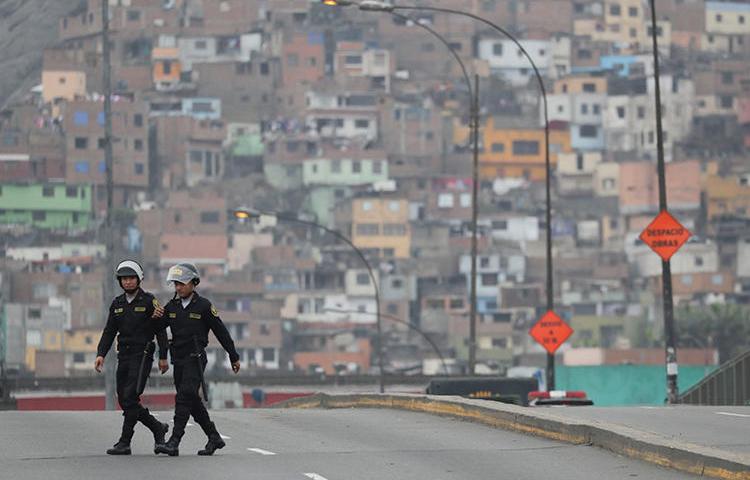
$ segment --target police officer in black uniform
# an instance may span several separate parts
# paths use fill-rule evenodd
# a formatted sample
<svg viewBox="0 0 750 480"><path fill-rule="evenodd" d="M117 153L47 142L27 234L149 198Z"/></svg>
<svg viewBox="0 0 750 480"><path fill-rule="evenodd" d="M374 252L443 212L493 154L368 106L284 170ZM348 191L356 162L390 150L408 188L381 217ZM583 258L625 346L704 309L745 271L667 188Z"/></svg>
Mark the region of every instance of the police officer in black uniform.
<svg viewBox="0 0 750 480"><path fill-rule="evenodd" d="M181 263L170 268L166 282L174 282L175 296L166 306L163 319L169 326L172 336L170 348L172 361L174 365L174 381L176 389L174 425L171 437L166 444L158 445L154 451L172 456L179 456L179 445L190 415L201 427L208 438L208 442L203 450L198 451L198 455L212 455L216 450L224 447L225 443L211 420L199 394L199 388L204 384L203 373L207 362L205 350L208 343L208 331L212 331L229 355L232 368L235 374L240 370L239 356L231 336L219 317L217 310L208 299L202 297L194 290L201 280L196 266L189 263Z"/></svg>
<svg viewBox="0 0 750 480"><path fill-rule="evenodd" d="M123 424L120 440L106 453L112 455L131 455L130 444L136 423L140 421L152 432L156 445L163 444L169 425L160 422L144 407L140 403L140 398L151 370L155 346L153 341L155 335L159 346L159 369L163 375L169 368L167 360L168 345L166 332L163 325L153 319L164 313L157 300L151 293L143 291L139 286L144 276L141 266L135 261L127 260L120 263L116 270L116 276L124 293L114 299L110 307L108 319L97 348L96 371L101 372L107 354L116 335L118 339L118 364L116 374L117 393L118 401L123 411Z"/></svg>

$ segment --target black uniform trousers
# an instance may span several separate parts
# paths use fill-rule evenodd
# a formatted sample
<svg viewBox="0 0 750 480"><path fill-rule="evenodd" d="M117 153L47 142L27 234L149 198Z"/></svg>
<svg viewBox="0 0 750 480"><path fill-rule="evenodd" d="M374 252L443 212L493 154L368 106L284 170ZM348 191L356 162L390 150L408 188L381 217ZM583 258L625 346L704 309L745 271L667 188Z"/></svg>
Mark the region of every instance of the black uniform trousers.
<svg viewBox="0 0 750 480"><path fill-rule="evenodd" d="M119 404L123 411L123 426L120 441L128 442L132 439L135 425L139 421L152 431L157 431L161 426L160 422L150 414L149 410L141 405L140 396L143 392L153 364L153 354L144 358L144 353L136 351L131 352L120 352L118 356L118 364L116 373L117 395ZM141 375L141 385L138 384L139 371L143 361L143 371Z"/></svg>
<svg viewBox="0 0 750 480"><path fill-rule="evenodd" d="M206 368L205 351L200 357L188 356L174 362L174 380L176 391L173 437L181 438L184 434L185 427L191 414L207 435L214 430L211 423L209 414L199 393L201 385L201 372Z"/></svg>

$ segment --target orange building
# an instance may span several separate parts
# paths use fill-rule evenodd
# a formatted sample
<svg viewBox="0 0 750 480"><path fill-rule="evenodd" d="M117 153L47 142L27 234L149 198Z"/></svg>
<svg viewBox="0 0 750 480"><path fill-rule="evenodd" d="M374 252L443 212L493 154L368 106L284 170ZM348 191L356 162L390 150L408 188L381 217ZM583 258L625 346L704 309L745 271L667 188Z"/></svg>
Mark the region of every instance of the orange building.
<svg viewBox="0 0 750 480"><path fill-rule="evenodd" d="M181 64L179 60L179 50L176 48L170 48L162 47L160 48L154 48L152 53L153 61L153 81L157 90L169 90L174 88L179 84L181 77Z"/></svg>
<svg viewBox="0 0 750 480"><path fill-rule="evenodd" d="M385 257L409 258L411 245L411 231L410 227L408 201L404 199L384 197L355 198L352 207L352 241L359 248L367 250L376 250Z"/></svg>
<svg viewBox="0 0 750 480"><path fill-rule="evenodd" d="M707 215L709 220L725 215L732 216L739 216L744 217L750 214L750 185L747 177L731 177L709 176L706 182L706 193Z"/></svg>
<svg viewBox="0 0 750 480"><path fill-rule="evenodd" d="M546 175L545 164L545 141L544 128L520 126L505 126L506 122L500 121L495 117L490 117L482 130L484 150L480 155L480 176L484 179L493 179L499 177L523 177L533 181L543 181ZM550 131L550 162L553 168L557 163L558 153L570 153L572 150L569 129L560 130L556 129Z"/></svg>

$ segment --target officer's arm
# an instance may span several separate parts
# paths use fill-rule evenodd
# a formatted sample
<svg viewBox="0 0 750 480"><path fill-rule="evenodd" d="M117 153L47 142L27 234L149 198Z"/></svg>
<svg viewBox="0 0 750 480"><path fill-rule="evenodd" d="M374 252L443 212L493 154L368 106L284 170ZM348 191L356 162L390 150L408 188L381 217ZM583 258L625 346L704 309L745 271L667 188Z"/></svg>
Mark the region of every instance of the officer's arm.
<svg viewBox="0 0 750 480"><path fill-rule="evenodd" d="M105 357L110 349L113 342L118 332L117 322L114 313L114 303L110 306L109 315L106 324L97 347L97 356Z"/></svg>
<svg viewBox="0 0 750 480"><path fill-rule="evenodd" d="M233 364L238 361L240 357L236 350L234 343L229 332L221 320L215 307L211 305L208 313L209 327L225 350L229 354L230 362Z"/></svg>

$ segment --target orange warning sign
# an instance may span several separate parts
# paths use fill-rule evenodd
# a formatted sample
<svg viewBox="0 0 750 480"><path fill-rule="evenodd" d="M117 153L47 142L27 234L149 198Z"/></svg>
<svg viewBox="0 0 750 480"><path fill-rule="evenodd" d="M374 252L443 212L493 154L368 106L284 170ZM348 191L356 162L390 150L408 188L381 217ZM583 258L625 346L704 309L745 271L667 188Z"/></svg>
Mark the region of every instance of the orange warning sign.
<svg viewBox="0 0 750 480"><path fill-rule="evenodd" d="M562 319L552 311L545 313L529 331L530 336L543 346L551 355L573 334L573 329Z"/></svg>
<svg viewBox="0 0 750 480"><path fill-rule="evenodd" d="M641 234L639 238L660 256L664 261L668 261L681 247L690 237L692 234L684 227L668 212L665 210L660 213L654 219Z"/></svg>

